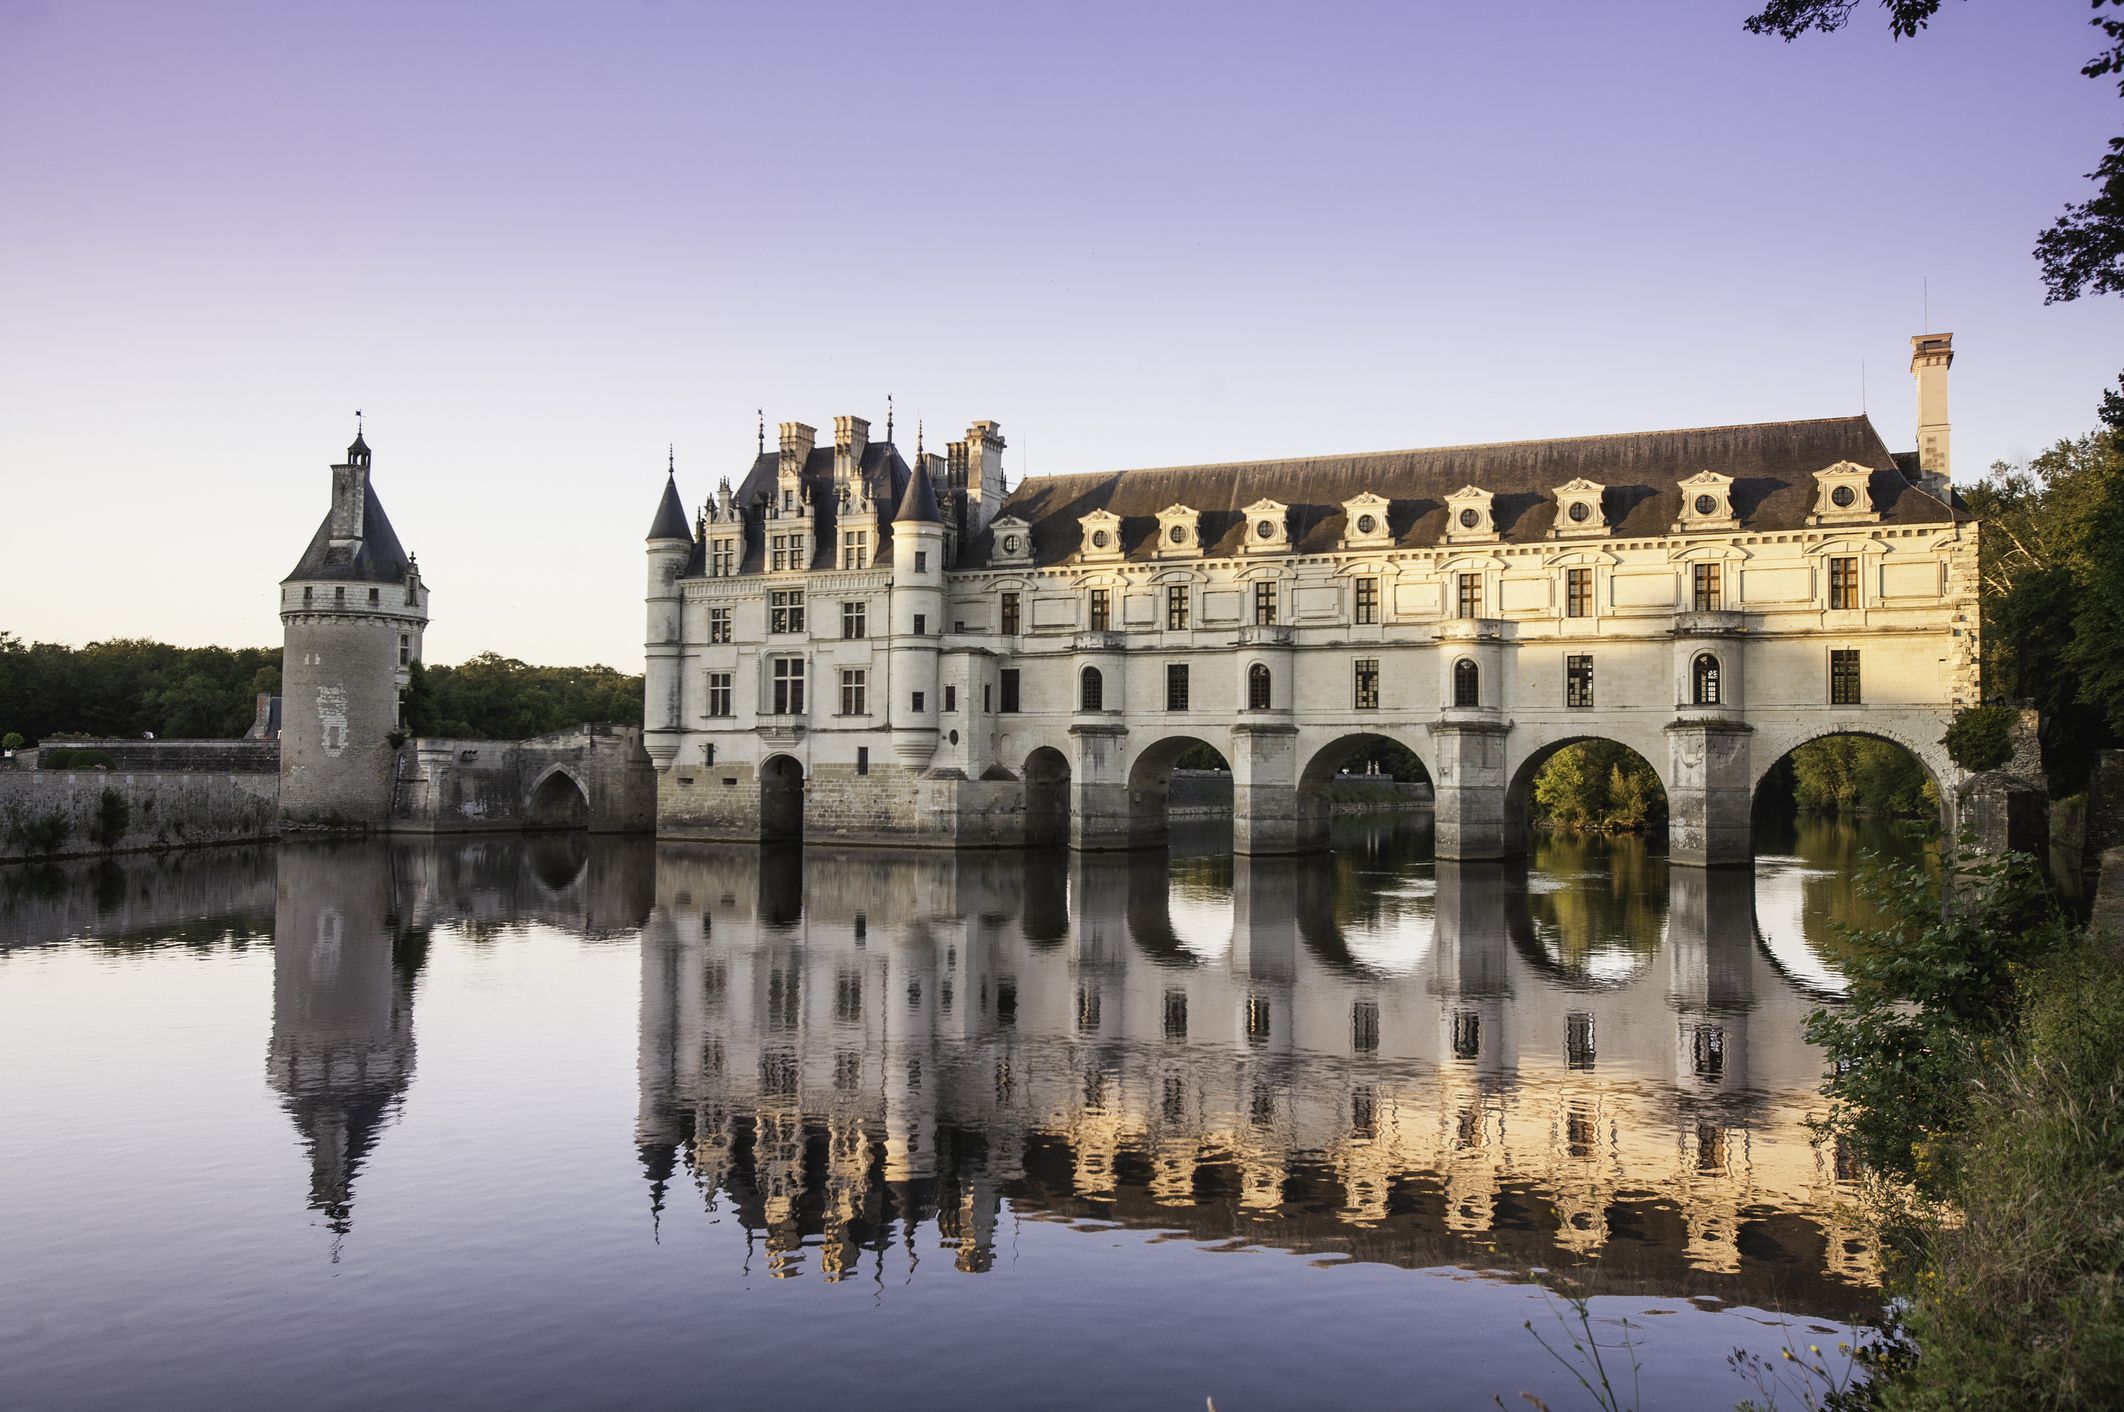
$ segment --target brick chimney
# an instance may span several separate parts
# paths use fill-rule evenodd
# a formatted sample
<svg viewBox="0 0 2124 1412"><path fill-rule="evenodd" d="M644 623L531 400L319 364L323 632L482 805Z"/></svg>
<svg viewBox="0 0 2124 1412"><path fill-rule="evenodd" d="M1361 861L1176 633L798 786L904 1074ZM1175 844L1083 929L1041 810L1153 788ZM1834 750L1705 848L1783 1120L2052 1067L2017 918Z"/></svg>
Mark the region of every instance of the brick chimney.
<svg viewBox="0 0 2124 1412"><path fill-rule="evenodd" d="M808 425L796 422L784 422L779 425L780 441L780 457L779 476L786 480L800 475L809 456L815 445L816 429Z"/></svg>
<svg viewBox="0 0 2124 1412"><path fill-rule="evenodd" d="M370 468L370 452L360 435L348 449L346 462L332 466L333 484L329 537L335 547L358 546L363 538Z"/></svg>
<svg viewBox="0 0 2124 1412"><path fill-rule="evenodd" d="M1006 445L998 422L980 419L970 426L965 441L967 460L965 486L974 523L968 526L970 532L977 532L984 527L1003 502L1004 490L1001 457Z"/></svg>
<svg viewBox="0 0 2124 1412"><path fill-rule="evenodd" d="M859 475L863 457L869 443L869 421L848 414L834 418L835 478L837 485L844 486L851 484Z"/></svg>
<svg viewBox="0 0 2124 1412"><path fill-rule="evenodd" d="M1930 492L1945 502L1951 493L1950 432L1948 406L1948 374L1953 360L1952 333L1912 336L1911 370L1916 381L1918 453L1921 481Z"/></svg>

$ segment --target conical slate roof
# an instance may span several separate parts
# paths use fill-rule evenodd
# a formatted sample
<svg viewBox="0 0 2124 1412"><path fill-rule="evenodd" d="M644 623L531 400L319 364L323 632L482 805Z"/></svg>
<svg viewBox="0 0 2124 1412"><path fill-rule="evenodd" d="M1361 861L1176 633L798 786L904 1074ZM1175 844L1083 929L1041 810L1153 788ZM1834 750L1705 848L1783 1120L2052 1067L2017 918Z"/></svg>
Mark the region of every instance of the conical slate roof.
<svg viewBox="0 0 2124 1412"><path fill-rule="evenodd" d="M411 565L370 481L364 488L361 541L352 549L333 548L330 513L323 519L295 569L282 582L305 580L345 580L383 584L404 582Z"/></svg>
<svg viewBox="0 0 2124 1412"><path fill-rule="evenodd" d="M667 477L667 483L652 526L647 536L648 540L673 539L690 541L693 537L675 482L675 477Z"/></svg>
<svg viewBox="0 0 2124 1412"><path fill-rule="evenodd" d="M930 477L918 466L909 477L897 511L893 523L942 523Z"/></svg>

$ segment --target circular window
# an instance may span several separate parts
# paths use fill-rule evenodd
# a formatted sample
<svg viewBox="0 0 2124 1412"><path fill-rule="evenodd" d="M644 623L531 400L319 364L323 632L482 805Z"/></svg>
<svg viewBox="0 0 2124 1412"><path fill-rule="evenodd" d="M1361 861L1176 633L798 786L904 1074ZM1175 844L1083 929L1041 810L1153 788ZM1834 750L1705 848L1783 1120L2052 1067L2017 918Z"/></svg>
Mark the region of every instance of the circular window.
<svg viewBox="0 0 2124 1412"><path fill-rule="evenodd" d="M1841 485L1834 488L1831 493L1831 499L1834 505L1840 508L1848 508L1856 501L1856 495L1854 489L1847 485Z"/></svg>
<svg viewBox="0 0 2124 1412"><path fill-rule="evenodd" d="M1014 554L1019 551L1020 544L1019 537L1015 535L1007 535L1003 541L1003 548L1006 553Z"/></svg>
<svg viewBox="0 0 2124 1412"><path fill-rule="evenodd" d="M959 743L959 732L955 729L948 732L948 740L950 744L955 745Z"/></svg>
<svg viewBox="0 0 2124 1412"><path fill-rule="evenodd" d="M1092 538L1092 545L1096 548L1106 548L1109 538L1107 531L1100 530L1093 533Z"/></svg>
<svg viewBox="0 0 2124 1412"><path fill-rule="evenodd" d="M1474 528L1480 523L1480 515L1475 509L1464 509L1459 513L1458 522L1463 528Z"/></svg>
<svg viewBox="0 0 2124 1412"><path fill-rule="evenodd" d="M1186 529L1179 525L1173 525L1168 532L1168 540L1175 545L1183 544L1186 539Z"/></svg>
<svg viewBox="0 0 2124 1412"><path fill-rule="evenodd" d="M1587 502L1577 500L1570 505L1567 512L1568 518L1574 522L1583 522L1590 518L1591 508Z"/></svg>
<svg viewBox="0 0 2124 1412"><path fill-rule="evenodd" d="M1359 533L1367 535L1374 533L1377 527L1376 517L1366 513L1358 518L1356 527Z"/></svg>
<svg viewBox="0 0 2124 1412"><path fill-rule="evenodd" d="M1263 520L1257 523L1256 532L1257 538L1267 540L1274 536L1274 526L1272 521Z"/></svg>
<svg viewBox="0 0 2124 1412"><path fill-rule="evenodd" d="M1694 507L1697 514L1708 517L1717 511L1717 501L1713 496L1706 494L1696 497Z"/></svg>

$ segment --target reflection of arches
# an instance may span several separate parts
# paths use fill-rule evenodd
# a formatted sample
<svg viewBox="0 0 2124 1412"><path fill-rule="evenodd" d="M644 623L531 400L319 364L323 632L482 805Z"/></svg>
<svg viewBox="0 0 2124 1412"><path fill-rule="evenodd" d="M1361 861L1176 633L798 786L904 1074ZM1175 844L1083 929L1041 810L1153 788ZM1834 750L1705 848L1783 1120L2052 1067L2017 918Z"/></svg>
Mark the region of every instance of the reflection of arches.
<svg viewBox="0 0 2124 1412"><path fill-rule="evenodd" d="M1136 756L1128 775L1128 800L1131 840L1154 846L1163 846L1167 836L1169 799L1173 770L1184 755L1203 750L1217 758L1217 767L1229 773L1230 765L1223 752L1207 741L1195 736L1172 736L1157 741Z"/></svg>
<svg viewBox="0 0 2124 1412"><path fill-rule="evenodd" d="M1947 781L1956 773L1940 747L1924 748L1893 729L1870 723L1862 727L1849 723L1834 723L1824 728L1790 737L1778 737L1754 759L1749 798L1751 823L1764 801L1764 786L1784 762L1806 745L1839 738L1869 741L1893 747L1914 764L1932 790L1935 801L1935 820L1944 832L1951 834L1955 825L1953 792Z"/></svg>
<svg viewBox="0 0 2124 1412"><path fill-rule="evenodd" d="M1027 759L1023 773L1025 806L1024 841L1031 846L1065 845L1069 842L1070 819L1070 764L1062 752L1052 747L1039 747Z"/></svg>
<svg viewBox="0 0 2124 1412"><path fill-rule="evenodd" d="M1326 848L1333 801L1331 788L1344 765L1357 758L1393 751L1404 766L1412 765L1424 785L1433 786L1433 772L1414 748L1388 735L1376 733L1355 733L1334 738L1314 751L1300 772L1297 789L1298 847L1307 851Z"/></svg>
<svg viewBox="0 0 2124 1412"><path fill-rule="evenodd" d="M1087 665L1080 674L1080 709L1087 711L1103 710L1103 675L1099 668Z"/></svg>
<svg viewBox="0 0 2124 1412"><path fill-rule="evenodd" d="M525 828L535 830L588 828L590 807L585 790L569 771L556 764L534 787L526 808Z"/></svg>
<svg viewBox="0 0 2124 1412"><path fill-rule="evenodd" d="M1480 685L1479 668L1471 658L1461 658L1454 663L1452 675L1453 705L1457 707L1473 708L1480 706Z"/></svg>
<svg viewBox="0 0 2124 1412"><path fill-rule="evenodd" d="M1519 765L1506 789L1504 805L1504 845L1508 856L1520 856L1528 851L1531 828L1534 784L1541 771L1557 753L1569 746L1597 742L1613 746L1626 752L1646 766L1657 783L1664 801L1671 796L1670 784L1665 771L1651 756L1633 746L1609 737L1586 734L1567 736L1549 742L1531 752Z"/></svg>
<svg viewBox="0 0 2124 1412"><path fill-rule="evenodd" d="M1693 658L1691 669L1691 704L1699 706L1715 706L1721 704L1721 666L1718 658L1713 653L1703 652Z"/></svg>
<svg viewBox="0 0 2124 1412"><path fill-rule="evenodd" d="M805 782L801 765L789 755L776 754L763 763L760 770L760 836L763 841L799 841L803 835Z"/></svg>
<svg viewBox="0 0 2124 1412"><path fill-rule="evenodd" d="M590 855L588 838L571 834L560 834L530 840L526 848L526 860L533 875L552 894L558 895L566 891L582 873Z"/></svg>

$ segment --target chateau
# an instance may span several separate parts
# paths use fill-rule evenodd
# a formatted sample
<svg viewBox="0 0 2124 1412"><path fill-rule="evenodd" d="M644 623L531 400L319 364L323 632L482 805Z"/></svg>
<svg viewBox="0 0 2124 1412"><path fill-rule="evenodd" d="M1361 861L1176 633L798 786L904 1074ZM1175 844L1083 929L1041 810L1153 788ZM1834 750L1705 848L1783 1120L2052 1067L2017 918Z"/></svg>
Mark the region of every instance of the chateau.
<svg viewBox="0 0 2124 1412"><path fill-rule="evenodd" d="M1247 855L1306 851L1324 843L1328 786L1344 761L1385 739L1414 751L1434 781L1438 856L1486 860L1524 851L1533 775L1563 745L1598 736L1632 747L1656 769L1669 797L1671 857L1686 864L1746 861L1752 796L1765 773L1795 746L1830 733L1870 734L1902 744L1929 770L1950 816L1961 775L1937 742L1956 709L1978 704L1977 527L1951 491L1947 389L1951 334L1914 337L1918 450L1891 452L1866 416L1553 440L1030 478L1005 493L1000 425L979 420L940 457L917 446L911 461L859 416L836 417L830 446L794 421L691 516L672 476L647 536L646 749L656 768L656 827L660 837L1129 848L1161 842L1172 766L1197 743L1221 752L1233 775L1234 849Z"/></svg>

